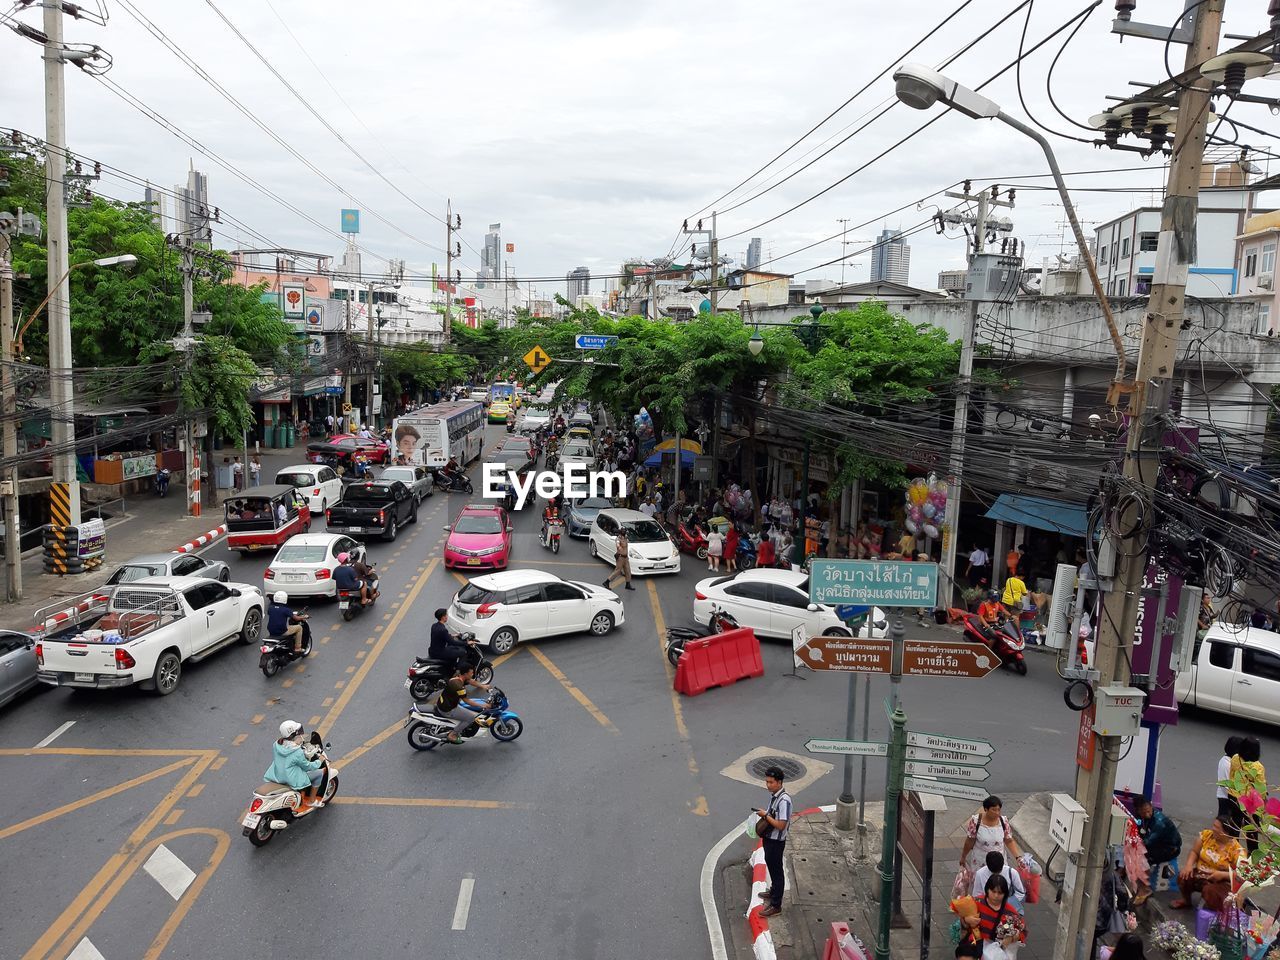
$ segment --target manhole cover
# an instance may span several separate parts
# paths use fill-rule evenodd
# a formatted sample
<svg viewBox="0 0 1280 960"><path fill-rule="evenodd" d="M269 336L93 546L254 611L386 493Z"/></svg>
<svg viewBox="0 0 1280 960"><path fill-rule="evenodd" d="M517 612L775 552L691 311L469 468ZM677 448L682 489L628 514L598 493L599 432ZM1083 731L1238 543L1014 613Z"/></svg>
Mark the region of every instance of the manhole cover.
<svg viewBox="0 0 1280 960"><path fill-rule="evenodd" d="M763 779L768 768L776 766L783 771L785 781L794 781L802 779L806 775L807 769L803 763L789 758L776 756L763 756L751 760L747 765L748 772L756 778Z"/></svg>

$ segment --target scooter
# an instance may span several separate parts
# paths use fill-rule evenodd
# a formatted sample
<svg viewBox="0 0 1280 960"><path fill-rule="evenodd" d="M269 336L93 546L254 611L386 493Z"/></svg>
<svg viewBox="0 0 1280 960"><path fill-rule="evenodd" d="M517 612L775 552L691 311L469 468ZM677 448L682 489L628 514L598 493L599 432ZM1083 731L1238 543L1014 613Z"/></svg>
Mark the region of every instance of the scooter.
<svg viewBox="0 0 1280 960"><path fill-rule="evenodd" d="M160 468L155 475L155 490L162 499L166 496L170 481L170 471L165 468Z"/></svg>
<svg viewBox="0 0 1280 960"><path fill-rule="evenodd" d="M562 519L557 518L549 521L545 524L541 540L543 547L551 549L554 554L558 554L565 525Z"/></svg>
<svg viewBox="0 0 1280 960"><path fill-rule="evenodd" d="M270 678L286 665L311 654L313 645L309 624L304 613L300 617L303 630L301 650L294 652L292 639L287 637L265 637L260 646L260 660L259 665L265 677Z"/></svg>
<svg viewBox="0 0 1280 960"><path fill-rule="evenodd" d="M978 616L972 613L964 613L963 638L969 641L982 643L991 649L992 653L1000 659L1002 666L1009 668L1020 675L1026 675L1027 669L1025 658L1025 640L1021 635L1016 622L1010 619L1001 619L995 628L986 627Z"/></svg>
<svg viewBox="0 0 1280 960"><path fill-rule="evenodd" d="M491 689L482 710L477 711L463 700L460 706L476 714L470 723L461 724L453 718L438 716L430 705L415 703L405 722L408 740L411 746L420 751L428 751L447 741L449 734L456 731L462 739L469 739L482 729L488 729L496 740L506 743L517 739L523 731L523 723L516 713L509 709L508 697L497 687Z"/></svg>
<svg viewBox="0 0 1280 960"><path fill-rule="evenodd" d="M452 475L442 468L435 471L434 480L435 489L447 492L458 492L473 493L473 486L471 480L465 473L459 472Z"/></svg>
<svg viewBox="0 0 1280 960"><path fill-rule="evenodd" d="M757 545L750 537L742 536L739 540L735 559L738 570L747 570L755 567L757 555Z"/></svg>
<svg viewBox="0 0 1280 960"><path fill-rule="evenodd" d="M739 624L733 616L718 606L713 606L707 634L702 632L696 627L672 627L667 630L666 657L673 667L677 666L685 645L689 641L739 628Z"/></svg>
<svg viewBox="0 0 1280 960"><path fill-rule="evenodd" d="M687 553L695 554L699 560L706 560L708 555L708 545L705 536L700 529L690 527L682 520L677 526L673 539L679 551Z"/></svg>
<svg viewBox="0 0 1280 960"><path fill-rule="evenodd" d="M363 612L366 608L373 607L378 597L377 580L371 580L369 584L369 599L365 602L361 602L359 589L351 590L339 589L337 593L339 610L344 621L349 622L358 614Z"/></svg>
<svg viewBox="0 0 1280 960"><path fill-rule="evenodd" d="M442 689L445 683L455 672L455 664L451 661L445 661L416 657L408 670L408 675L404 685L416 702L423 702ZM475 634L465 633L458 637L468 643L467 653L460 660L473 668L475 681L487 685L492 681L494 674L493 664L485 657L479 646L471 642Z"/></svg>
<svg viewBox="0 0 1280 960"><path fill-rule="evenodd" d="M242 820L243 833L255 847L265 846L279 831L322 808L303 804L302 791L283 784L265 783L254 792L252 800ZM309 760L321 759L323 775L317 792L322 801L327 804L337 792L339 784L338 769L332 765L325 751L331 744L323 743L318 732L313 730L309 742L302 747Z"/></svg>

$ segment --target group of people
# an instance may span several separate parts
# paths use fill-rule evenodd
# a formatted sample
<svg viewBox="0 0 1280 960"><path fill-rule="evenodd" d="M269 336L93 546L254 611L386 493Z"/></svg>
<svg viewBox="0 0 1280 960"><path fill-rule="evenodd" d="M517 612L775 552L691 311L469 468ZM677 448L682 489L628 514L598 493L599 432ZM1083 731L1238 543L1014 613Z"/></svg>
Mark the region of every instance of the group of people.
<svg viewBox="0 0 1280 960"><path fill-rule="evenodd" d="M232 490L239 491L246 489L245 483L246 467L239 456L235 456L231 464L232 482ZM249 486L257 487L260 483L262 465L259 455L255 454L249 459L247 467Z"/></svg>

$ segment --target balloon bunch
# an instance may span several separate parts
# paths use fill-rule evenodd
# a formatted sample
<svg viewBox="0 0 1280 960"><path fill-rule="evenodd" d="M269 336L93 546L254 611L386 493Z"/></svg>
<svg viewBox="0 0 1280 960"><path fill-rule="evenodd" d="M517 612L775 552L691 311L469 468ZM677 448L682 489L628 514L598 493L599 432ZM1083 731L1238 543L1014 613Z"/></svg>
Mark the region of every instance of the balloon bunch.
<svg viewBox="0 0 1280 960"><path fill-rule="evenodd" d="M654 446L655 442L652 419L646 408L641 406L639 413L633 419L634 430L640 450L646 452Z"/></svg>
<svg viewBox="0 0 1280 960"><path fill-rule="evenodd" d="M948 488L945 480L940 480L933 474L928 479L918 478L912 481L905 492L906 512L905 526L910 533L919 534L932 539L940 538L947 505Z"/></svg>
<svg viewBox="0 0 1280 960"><path fill-rule="evenodd" d="M734 483L730 485L725 494L725 501L731 512L738 518L747 518L754 510L751 492L742 490L738 484Z"/></svg>

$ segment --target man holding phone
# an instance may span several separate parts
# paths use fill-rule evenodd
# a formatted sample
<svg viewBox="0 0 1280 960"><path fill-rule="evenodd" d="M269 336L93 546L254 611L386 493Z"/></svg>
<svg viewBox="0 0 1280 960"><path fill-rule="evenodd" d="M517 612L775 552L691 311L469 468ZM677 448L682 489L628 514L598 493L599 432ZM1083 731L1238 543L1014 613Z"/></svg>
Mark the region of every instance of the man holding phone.
<svg viewBox="0 0 1280 960"><path fill-rule="evenodd" d="M754 813L766 823L768 828L760 832L766 865L770 880L770 887L762 894L767 902L761 911L761 916L768 917L779 914L785 888L783 857L790 819L792 815L792 800L783 788L784 773L778 766L771 766L765 772L764 785L771 795L768 808L755 808Z"/></svg>

